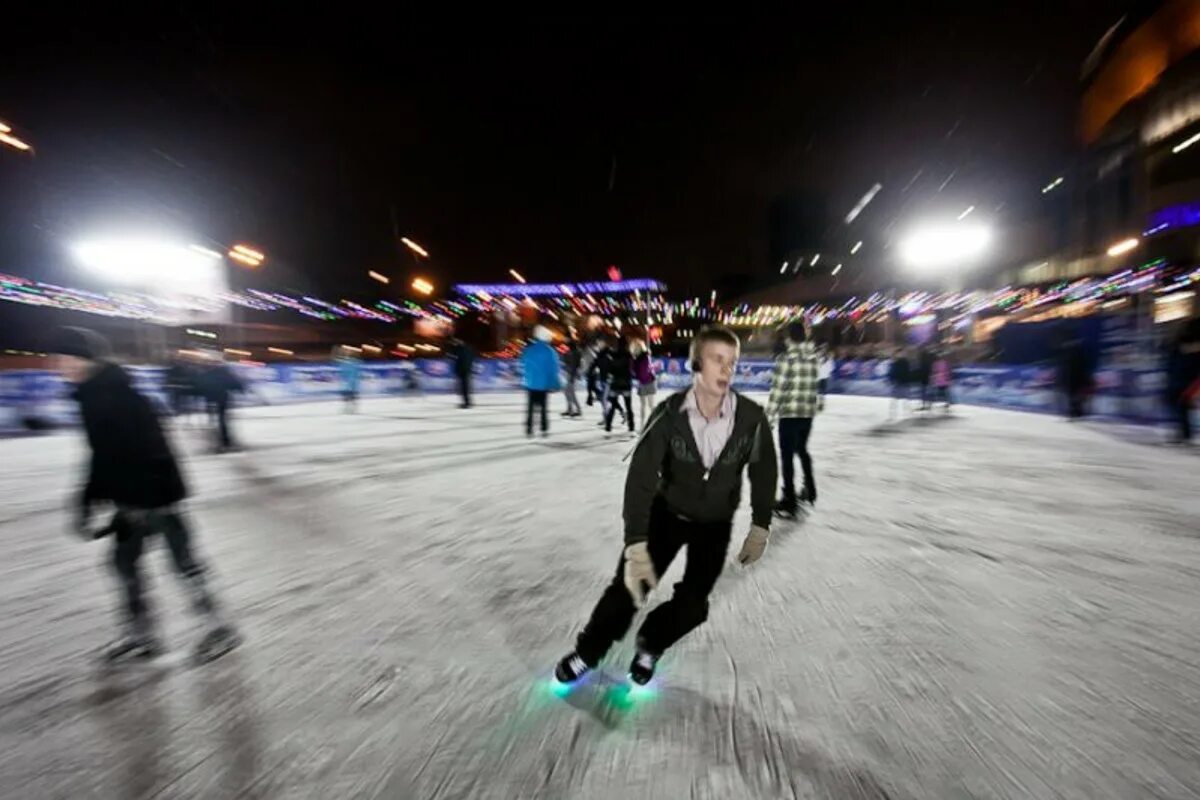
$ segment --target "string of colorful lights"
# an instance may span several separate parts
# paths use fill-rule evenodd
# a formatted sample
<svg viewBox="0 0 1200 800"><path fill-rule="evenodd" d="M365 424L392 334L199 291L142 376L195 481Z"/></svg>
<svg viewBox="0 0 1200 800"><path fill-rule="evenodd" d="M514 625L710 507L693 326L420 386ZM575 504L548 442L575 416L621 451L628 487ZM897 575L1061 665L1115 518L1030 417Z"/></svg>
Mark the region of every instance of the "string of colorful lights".
<svg viewBox="0 0 1200 800"><path fill-rule="evenodd" d="M167 298L132 292L96 292L45 283L0 273L0 300L100 315L150 321L177 320L180 311L215 314L227 303L260 312L293 312L315 320L358 319L392 324L405 317L448 323L472 313L518 312L524 309L556 319L570 315L602 317L616 325L670 325L679 322L719 322L733 327L752 328L773 326L804 317L819 325L822 321L878 322L895 312L904 318L934 313L953 323L978 314L1008 314L1080 304L1096 304L1146 291L1175 292L1200 281L1200 268L1168 276L1167 265L1160 259L1107 276L1081 278L1052 285L940 293L912 291L900 294L877 292L865 298L853 297L837 305L820 302L803 305L741 305L726 309L697 298L668 302L663 284L648 280L582 284L533 284L459 285L459 298L426 302L376 300L372 308L344 298L335 302L315 297L252 289L209 297Z"/></svg>

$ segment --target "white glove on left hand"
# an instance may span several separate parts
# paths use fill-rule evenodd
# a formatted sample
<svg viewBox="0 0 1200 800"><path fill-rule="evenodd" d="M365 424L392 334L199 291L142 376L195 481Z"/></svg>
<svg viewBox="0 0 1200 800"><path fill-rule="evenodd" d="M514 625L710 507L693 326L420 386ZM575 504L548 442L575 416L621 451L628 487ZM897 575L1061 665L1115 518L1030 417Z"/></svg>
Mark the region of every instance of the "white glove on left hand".
<svg viewBox="0 0 1200 800"><path fill-rule="evenodd" d="M641 608L644 604L647 596L657 585L657 579L646 542L638 542L628 546L625 550L624 577L624 582L636 607Z"/></svg>
<svg viewBox="0 0 1200 800"><path fill-rule="evenodd" d="M752 524L738 556L739 563L746 565L752 564L761 558L767 546L769 538L769 530Z"/></svg>

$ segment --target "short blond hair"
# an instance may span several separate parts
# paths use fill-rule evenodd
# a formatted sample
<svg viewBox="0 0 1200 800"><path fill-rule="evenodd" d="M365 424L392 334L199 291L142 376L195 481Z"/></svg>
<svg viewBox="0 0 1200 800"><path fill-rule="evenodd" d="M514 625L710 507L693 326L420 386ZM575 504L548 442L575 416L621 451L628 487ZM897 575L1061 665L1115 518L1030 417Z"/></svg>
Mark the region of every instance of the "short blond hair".
<svg viewBox="0 0 1200 800"><path fill-rule="evenodd" d="M711 342L720 342L731 346L740 353L740 339L731 329L718 325L706 326L700 330L691 345L689 358L693 371L699 371L704 346Z"/></svg>

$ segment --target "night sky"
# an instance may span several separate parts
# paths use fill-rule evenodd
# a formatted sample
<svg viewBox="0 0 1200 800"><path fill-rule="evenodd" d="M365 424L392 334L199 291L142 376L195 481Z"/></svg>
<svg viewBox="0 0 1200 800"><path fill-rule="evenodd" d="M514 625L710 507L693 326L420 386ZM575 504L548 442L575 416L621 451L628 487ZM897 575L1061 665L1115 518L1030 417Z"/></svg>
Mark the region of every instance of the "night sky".
<svg viewBox="0 0 1200 800"><path fill-rule="evenodd" d="M781 241L833 248L864 238L863 269L893 227L918 214L974 204L1001 220L1037 214L1041 186L1068 165L1075 150L1080 64L1129 2L910 4L923 10L871 15L856 4L848 10L721 17L538 18L406 20L400 11L372 16L365 10L313 20L175 5L148 12L10 18L0 59L0 116L39 149L34 160L0 151L0 271L82 284L65 246L98 231L155 230L215 246L246 240L266 250L272 263L254 280L274 287L305 286L348 295L372 291L368 268L406 280L419 271L439 283L506 280L511 267L533 280L600 279L610 263L629 276L660 277L677 290L705 291L723 276L776 274ZM839 220L876 181L885 188L851 231ZM395 240L397 231L427 246L434 260L418 268ZM772 206L789 210L772 228Z"/></svg>

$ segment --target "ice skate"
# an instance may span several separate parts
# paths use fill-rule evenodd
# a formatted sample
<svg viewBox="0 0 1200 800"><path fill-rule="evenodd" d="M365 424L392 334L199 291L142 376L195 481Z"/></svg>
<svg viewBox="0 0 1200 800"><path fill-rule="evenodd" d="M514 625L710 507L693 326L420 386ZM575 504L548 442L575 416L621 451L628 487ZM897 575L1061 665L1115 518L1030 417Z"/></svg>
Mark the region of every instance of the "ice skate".
<svg viewBox="0 0 1200 800"><path fill-rule="evenodd" d="M560 684L572 684L584 677L592 669L579 654L573 651L565 656L556 666L554 672L554 677Z"/></svg>
<svg viewBox="0 0 1200 800"><path fill-rule="evenodd" d="M196 664L205 664L217 659L236 648L241 642L241 637L233 627L228 625L218 625L207 632L194 649L193 654L193 659Z"/></svg>
<svg viewBox="0 0 1200 800"><path fill-rule="evenodd" d="M777 501L773 509L775 516L785 519L795 519L798 511L798 504L796 498L788 498L784 497Z"/></svg>
<svg viewBox="0 0 1200 800"><path fill-rule="evenodd" d="M132 664L149 663L162 654L163 649L157 638L152 633L131 631L103 648L100 655L100 661L105 668L113 669Z"/></svg>
<svg viewBox="0 0 1200 800"><path fill-rule="evenodd" d="M639 647L629 667L629 679L637 685L645 685L652 679L659 657Z"/></svg>

